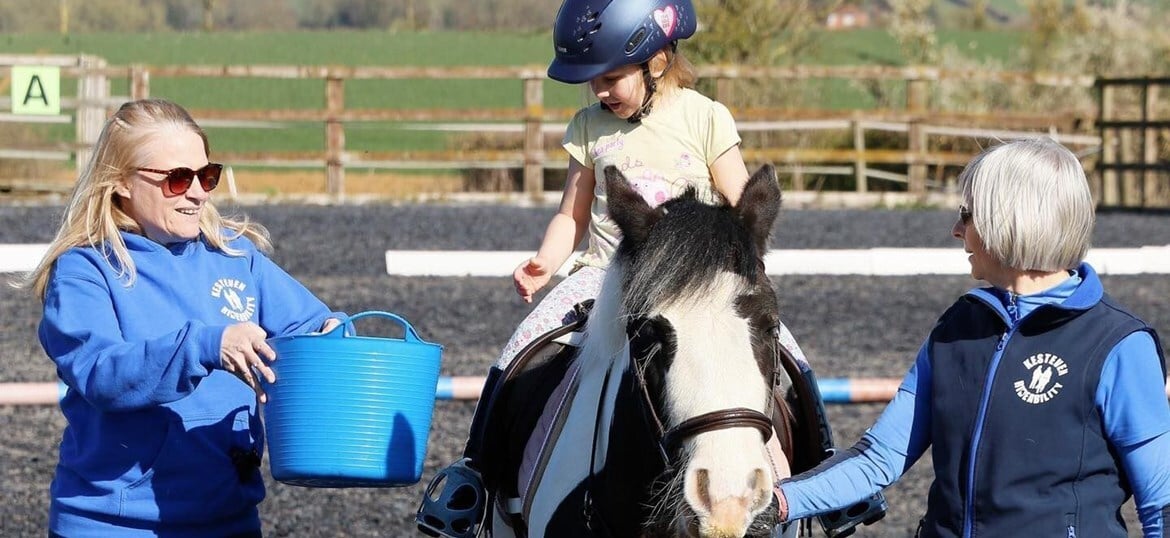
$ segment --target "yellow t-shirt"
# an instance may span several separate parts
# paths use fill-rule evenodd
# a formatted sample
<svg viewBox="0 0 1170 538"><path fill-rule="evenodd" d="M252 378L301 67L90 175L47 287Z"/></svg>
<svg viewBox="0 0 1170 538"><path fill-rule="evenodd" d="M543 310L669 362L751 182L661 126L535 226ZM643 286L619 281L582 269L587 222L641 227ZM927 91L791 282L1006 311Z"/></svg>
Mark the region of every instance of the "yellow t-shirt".
<svg viewBox="0 0 1170 538"><path fill-rule="evenodd" d="M635 125L619 118L596 103L577 112L569 124L562 144L572 158L594 171L596 180L586 252L576 261L576 265L607 267L620 239L620 230L608 214L603 171L609 165L615 165L651 205L655 206L679 195L689 186L695 187L700 200L714 204L719 197L714 189L709 166L723 153L741 142L734 121L726 107L693 90L684 88L658 95L650 113Z"/></svg>

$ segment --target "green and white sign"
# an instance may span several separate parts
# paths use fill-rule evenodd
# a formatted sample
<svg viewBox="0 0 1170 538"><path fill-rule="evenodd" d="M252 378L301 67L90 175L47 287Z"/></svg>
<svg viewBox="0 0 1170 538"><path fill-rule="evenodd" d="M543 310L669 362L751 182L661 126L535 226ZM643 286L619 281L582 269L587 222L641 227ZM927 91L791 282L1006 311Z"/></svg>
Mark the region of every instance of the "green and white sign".
<svg viewBox="0 0 1170 538"><path fill-rule="evenodd" d="M60 91L60 68L56 67L34 66L12 66L11 71L11 79L12 113L17 114L44 115L56 115L60 113L61 98Z"/></svg>

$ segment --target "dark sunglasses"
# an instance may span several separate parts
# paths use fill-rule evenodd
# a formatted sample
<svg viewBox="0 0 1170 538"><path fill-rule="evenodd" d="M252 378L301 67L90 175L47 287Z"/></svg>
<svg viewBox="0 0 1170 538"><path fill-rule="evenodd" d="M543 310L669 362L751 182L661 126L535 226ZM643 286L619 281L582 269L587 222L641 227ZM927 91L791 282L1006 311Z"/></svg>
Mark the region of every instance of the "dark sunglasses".
<svg viewBox="0 0 1170 538"><path fill-rule="evenodd" d="M966 206L960 205L959 208L959 217L962 222L966 225L970 224L972 218L972 214L970 210Z"/></svg>
<svg viewBox="0 0 1170 538"><path fill-rule="evenodd" d="M224 165L217 163L209 163L196 171L186 167L180 167L169 170L163 170L148 168L136 168L137 171L161 174L165 175L165 189L168 194L177 196L184 194L188 191L197 176L204 191L211 191L217 187Z"/></svg>

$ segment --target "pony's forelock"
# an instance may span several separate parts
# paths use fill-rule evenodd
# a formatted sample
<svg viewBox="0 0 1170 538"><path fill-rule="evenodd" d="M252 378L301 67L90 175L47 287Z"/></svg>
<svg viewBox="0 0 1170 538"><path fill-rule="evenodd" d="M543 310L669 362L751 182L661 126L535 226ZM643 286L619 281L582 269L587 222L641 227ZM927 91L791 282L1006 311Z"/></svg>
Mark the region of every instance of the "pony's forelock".
<svg viewBox="0 0 1170 538"><path fill-rule="evenodd" d="M661 206L662 218L637 242L622 242L612 264L638 268L624 271L624 310L634 316L647 315L658 309L682 302L693 301L704 296L720 272L732 272L745 277L745 283L755 281L758 254L748 231L725 206L713 207L699 201L689 189L687 195L672 200Z"/></svg>

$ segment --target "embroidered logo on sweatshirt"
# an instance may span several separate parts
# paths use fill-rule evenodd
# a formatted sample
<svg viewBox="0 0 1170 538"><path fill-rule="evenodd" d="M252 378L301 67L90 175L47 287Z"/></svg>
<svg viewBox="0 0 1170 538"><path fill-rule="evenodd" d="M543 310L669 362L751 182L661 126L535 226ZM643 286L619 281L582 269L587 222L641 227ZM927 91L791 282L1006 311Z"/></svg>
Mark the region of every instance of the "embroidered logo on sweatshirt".
<svg viewBox="0 0 1170 538"><path fill-rule="evenodd" d="M1030 357L1023 362L1024 367L1031 373L1027 380L1016 380L1013 385L1016 393L1023 401L1032 404L1042 404L1048 402L1057 395L1063 386L1058 379L1068 373L1068 365L1056 355L1041 353Z"/></svg>
<svg viewBox="0 0 1170 538"><path fill-rule="evenodd" d="M255 297L244 295L248 285L244 282L234 279L224 278L216 281L211 290L212 297L220 299L225 303L219 308L222 315L239 322L249 321L255 313L256 303Z"/></svg>

